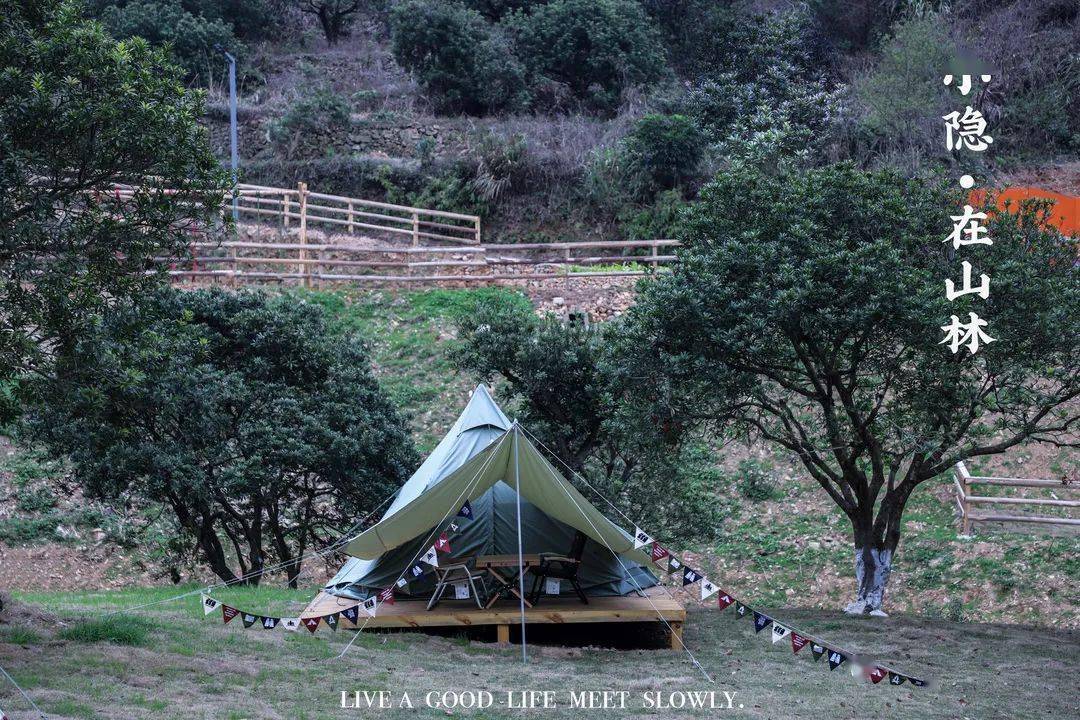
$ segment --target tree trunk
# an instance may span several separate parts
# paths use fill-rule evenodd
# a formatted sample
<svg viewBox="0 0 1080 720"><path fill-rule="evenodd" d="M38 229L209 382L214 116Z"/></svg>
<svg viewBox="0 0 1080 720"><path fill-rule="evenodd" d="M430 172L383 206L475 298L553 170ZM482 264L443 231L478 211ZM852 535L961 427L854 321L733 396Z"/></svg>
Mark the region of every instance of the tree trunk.
<svg viewBox="0 0 1080 720"><path fill-rule="evenodd" d="M887 538L883 543L877 539L871 527L861 527L859 522L855 529L855 572L857 588L856 599L845 607L844 611L849 614L872 614L878 616L885 616L882 606L891 571L895 545Z"/></svg>

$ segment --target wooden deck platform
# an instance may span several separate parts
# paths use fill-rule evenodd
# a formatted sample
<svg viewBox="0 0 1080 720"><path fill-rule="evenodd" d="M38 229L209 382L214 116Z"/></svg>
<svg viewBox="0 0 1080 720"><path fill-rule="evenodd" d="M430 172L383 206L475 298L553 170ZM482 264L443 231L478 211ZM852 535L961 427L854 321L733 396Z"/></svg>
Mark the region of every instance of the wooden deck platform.
<svg viewBox="0 0 1080 720"><path fill-rule="evenodd" d="M574 597L545 597L536 608L526 608L526 624L610 623L629 622L667 622L671 629L670 646L676 650L680 645L683 624L686 619L686 609L660 586L646 590L648 598L636 596L590 598L587 606ZM381 604L375 617L369 620L362 612L358 622L368 628L416 628L496 626L498 642L508 642L510 627L519 625L521 621L519 604L506 600L489 609L478 609L473 601L445 600L431 611L425 609L426 601L417 599L399 599L394 604ZM356 604L356 602L325 593L319 594L301 614L301 618L329 615ZM340 622L342 627L356 627L342 616Z"/></svg>

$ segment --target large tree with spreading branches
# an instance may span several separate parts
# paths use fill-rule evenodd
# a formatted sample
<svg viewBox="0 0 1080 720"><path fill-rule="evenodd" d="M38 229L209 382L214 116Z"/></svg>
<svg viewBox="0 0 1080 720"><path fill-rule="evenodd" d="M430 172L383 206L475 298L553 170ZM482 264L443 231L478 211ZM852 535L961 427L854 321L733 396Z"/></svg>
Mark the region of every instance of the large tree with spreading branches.
<svg viewBox="0 0 1080 720"><path fill-rule="evenodd" d="M848 612L880 612L903 526L904 509L917 487L949 472L959 461L1002 453L1023 443L1038 441L1073 447L1078 445L1080 378L1080 283L1078 279L1078 242L1047 228L1045 208L1027 207L992 214L987 223L993 244L955 247L946 240L962 200L940 184L839 165L806 171L769 173L737 168L716 178L684 217L680 263L671 274L647 283L625 326L619 359L626 393L657 426L685 435L702 428L761 438L797 455L806 471L851 521L857 590ZM967 321L972 311L987 321L992 342L973 352L940 344L951 315ZM963 260L991 277L990 296L965 295L951 302L946 298L945 279L960 283Z"/></svg>

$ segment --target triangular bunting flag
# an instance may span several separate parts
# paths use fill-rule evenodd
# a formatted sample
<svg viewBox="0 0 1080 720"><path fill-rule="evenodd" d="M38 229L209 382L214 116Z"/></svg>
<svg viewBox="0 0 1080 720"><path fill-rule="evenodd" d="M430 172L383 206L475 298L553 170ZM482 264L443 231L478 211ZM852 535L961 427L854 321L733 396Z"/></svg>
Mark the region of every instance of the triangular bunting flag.
<svg viewBox="0 0 1080 720"><path fill-rule="evenodd" d="M470 520L474 517L472 508L470 502L466 500L456 515Z"/></svg>
<svg viewBox="0 0 1080 720"><path fill-rule="evenodd" d="M341 611L341 615L347 620L355 625L357 622L359 614L358 606L352 606Z"/></svg>
<svg viewBox="0 0 1080 720"><path fill-rule="evenodd" d="M205 595L201 595L204 615L207 615L217 609L220 604L217 600Z"/></svg>
<svg viewBox="0 0 1080 720"><path fill-rule="evenodd" d="M879 667L873 667L868 670L867 675L873 684L877 684L887 675L887 671Z"/></svg>
<svg viewBox="0 0 1080 720"><path fill-rule="evenodd" d="M395 603L394 592L394 587L389 587L384 589L379 593L378 597L379 603L386 603L393 604Z"/></svg>
<svg viewBox="0 0 1080 720"><path fill-rule="evenodd" d="M418 578L424 575L425 571L421 565L418 564L411 567L409 571L409 575L413 578Z"/></svg>
<svg viewBox="0 0 1080 720"><path fill-rule="evenodd" d="M855 660L850 660L850 672L852 676L856 678L860 678L864 677L865 672L865 668Z"/></svg>
<svg viewBox="0 0 1080 720"><path fill-rule="evenodd" d="M408 585L408 581L403 577L397 580L395 584L396 587L404 589ZM422 575L422 569L421 572Z"/></svg>
<svg viewBox="0 0 1080 720"><path fill-rule="evenodd" d="M791 630L775 622L772 629L772 641L774 644L782 640L789 635Z"/></svg>
<svg viewBox="0 0 1080 720"><path fill-rule="evenodd" d="M706 577L701 584L701 599L705 600L718 592L719 588L709 580Z"/></svg>
<svg viewBox="0 0 1080 720"><path fill-rule="evenodd" d="M908 676L907 678L909 682L913 685L917 687L923 687L926 685L926 681L916 678Z"/></svg>
<svg viewBox="0 0 1080 720"><path fill-rule="evenodd" d="M282 618L281 623L282 627L287 631L294 632L298 630L300 625L300 618Z"/></svg>
<svg viewBox="0 0 1080 720"><path fill-rule="evenodd" d="M435 549L440 552L450 552L451 549L448 536L446 532L442 532L438 538L434 546ZM437 565L437 562L433 564Z"/></svg>
<svg viewBox="0 0 1080 720"><path fill-rule="evenodd" d="M682 562L677 558L673 556L669 556L668 567L668 572L672 574L679 571L683 568Z"/></svg>
<svg viewBox="0 0 1080 720"><path fill-rule="evenodd" d="M702 577L696 570L686 567L683 572L683 579L682 583L684 587L695 582L699 581Z"/></svg>
<svg viewBox="0 0 1080 720"><path fill-rule="evenodd" d="M824 655L826 651L825 647L821 645L816 643L811 643L811 651L813 655L815 662L820 660L820 658Z"/></svg>
<svg viewBox="0 0 1080 720"><path fill-rule="evenodd" d="M334 631L337 632L340 613L338 612L330 615L325 616L324 615L322 619L324 623Z"/></svg>
<svg viewBox="0 0 1080 720"><path fill-rule="evenodd" d="M797 654L808 642L807 638L793 631L790 635L793 653Z"/></svg>
<svg viewBox="0 0 1080 720"><path fill-rule="evenodd" d="M228 624L232 619L239 615L239 610L223 604L222 609L223 620L224 624Z"/></svg>
<svg viewBox="0 0 1080 720"><path fill-rule="evenodd" d="M772 619L765 615L756 611L753 611L753 615L755 631L757 633L769 626L773 622Z"/></svg>
<svg viewBox="0 0 1080 720"><path fill-rule="evenodd" d="M653 538L635 525L634 542L635 540L635 549L639 549L654 542Z"/></svg>
<svg viewBox="0 0 1080 720"><path fill-rule="evenodd" d="M736 602L736 612L738 616L743 617L747 616L751 609L747 606L741 602Z"/></svg>
<svg viewBox="0 0 1080 720"><path fill-rule="evenodd" d="M669 551L657 542L654 541L652 545L651 555L654 563L659 564L661 560L669 555Z"/></svg>
<svg viewBox="0 0 1080 720"><path fill-rule="evenodd" d="M361 606L364 611L371 617L375 616L378 604L378 597L372 596L363 602Z"/></svg>
<svg viewBox="0 0 1080 720"><path fill-rule="evenodd" d="M459 529L459 527L457 523L453 522L451 522L449 526L449 530L456 533Z"/></svg>
<svg viewBox="0 0 1080 720"><path fill-rule="evenodd" d="M262 619L262 625L264 629L274 629L280 621L280 618L266 617L264 616Z"/></svg>
<svg viewBox="0 0 1080 720"><path fill-rule="evenodd" d="M888 673L889 679L889 684L897 686L902 685L905 680L905 676L898 673L892 672L891 671Z"/></svg>
<svg viewBox="0 0 1080 720"><path fill-rule="evenodd" d="M261 620L261 618L252 614L248 613L244 613L242 616L242 621L245 628L249 628L257 621Z"/></svg>
<svg viewBox="0 0 1080 720"><path fill-rule="evenodd" d="M421 561L426 563L435 567L439 567L438 558L438 552L435 546L433 544L425 553L421 558Z"/></svg>
<svg viewBox="0 0 1080 720"><path fill-rule="evenodd" d="M302 619L302 623L313 635L316 631L322 618L316 617Z"/></svg>
<svg viewBox="0 0 1080 720"><path fill-rule="evenodd" d="M828 662L830 666L830 670L834 670L844 663L848 658L843 654L837 651L826 649L828 653Z"/></svg>
<svg viewBox="0 0 1080 720"><path fill-rule="evenodd" d="M720 610L723 610L736 601L728 594L724 592L721 592L718 598L718 605Z"/></svg>

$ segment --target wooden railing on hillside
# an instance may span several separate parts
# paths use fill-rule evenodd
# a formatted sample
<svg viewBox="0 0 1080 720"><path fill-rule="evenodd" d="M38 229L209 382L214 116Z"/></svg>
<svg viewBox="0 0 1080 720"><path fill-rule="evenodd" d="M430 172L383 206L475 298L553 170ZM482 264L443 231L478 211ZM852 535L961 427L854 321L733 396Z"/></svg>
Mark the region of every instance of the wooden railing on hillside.
<svg viewBox="0 0 1080 720"><path fill-rule="evenodd" d="M243 184L236 186L236 207L241 225L266 229L267 224L276 229L277 238L245 240L210 241L211 229L194 230L190 258L158 258L176 280L219 279L233 285L250 282L294 282L307 286L329 282L415 283L420 282L484 282L506 280L639 276L678 260L669 250L679 244L675 240L559 242L555 243L481 244L481 219L476 216L311 192L303 181L295 189ZM120 200L130 199L140 188L116 184L110 191ZM223 200L223 213L231 211L232 196ZM322 225L322 234L308 232L315 225Z"/></svg>
<svg viewBox="0 0 1080 720"><path fill-rule="evenodd" d="M1080 500L1056 498L976 495L972 494L972 485L979 485L1014 488L1034 488L1073 491L1080 489L1080 484L1063 480L1033 479L985 476L971 476L964 462L956 464L954 475L954 484L957 492L956 497L964 535L970 534L973 522L1030 523L1069 526L1080 526L1080 518L1075 517L1026 514L1005 514L989 512L973 512L972 505L993 505L1009 507L1030 506L1041 508L1057 507L1068 511L1080 507Z"/></svg>
<svg viewBox="0 0 1080 720"><path fill-rule="evenodd" d="M307 229L318 225L333 233L365 236L388 239L407 239L414 246L428 241L479 246L481 242L481 219L476 216L313 192L309 190L306 183L300 182L295 189L243 184L237 185L237 208L241 220L264 222L268 221L298 235L300 244L307 243ZM119 199L130 197L138 188L128 185L113 185L113 191ZM231 197L223 202L223 210L231 209Z"/></svg>
<svg viewBox="0 0 1080 720"><path fill-rule="evenodd" d="M219 279L231 285L256 281L294 282L308 287L335 282L391 283L460 282L471 283L504 280L562 279L629 276L639 276L677 260L676 255L661 251L679 245L675 240L599 241L444 247L428 246L367 246L338 243L311 244L254 241L194 242L192 257L180 263L166 258L158 260L171 263L169 273L180 280L202 278Z"/></svg>

